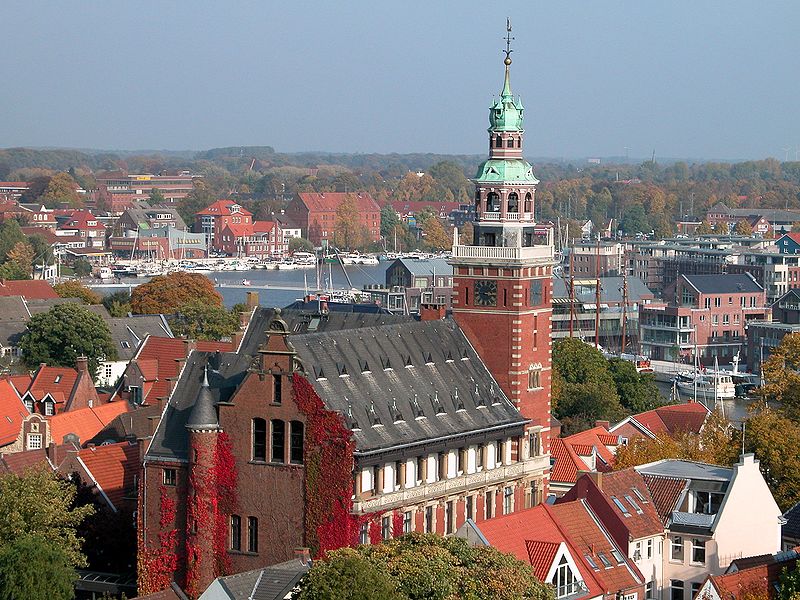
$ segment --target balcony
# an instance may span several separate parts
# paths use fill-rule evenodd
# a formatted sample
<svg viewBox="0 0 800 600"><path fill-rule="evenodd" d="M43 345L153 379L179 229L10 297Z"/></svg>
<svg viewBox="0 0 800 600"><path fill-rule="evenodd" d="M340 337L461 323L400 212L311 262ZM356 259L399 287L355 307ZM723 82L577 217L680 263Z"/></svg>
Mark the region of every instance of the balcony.
<svg viewBox="0 0 800 600"><path fill-rule="evenodd" d="M506 212L505 215L497 211L487 211L479 214L479 221L511 221L534 222L533 213L525 212Z"/></svg>
<svg viewBox="0 0 800 600"><path fill-rule="evenodd" d="M543 473L545 469L550 468L550 455L542 455L521 462L438 481L419 485L360 499L356 498L354 502L353 511L362 513L389 510L437 498L454 495L488 486L500 484L529 475L537 475Z"/></svg>

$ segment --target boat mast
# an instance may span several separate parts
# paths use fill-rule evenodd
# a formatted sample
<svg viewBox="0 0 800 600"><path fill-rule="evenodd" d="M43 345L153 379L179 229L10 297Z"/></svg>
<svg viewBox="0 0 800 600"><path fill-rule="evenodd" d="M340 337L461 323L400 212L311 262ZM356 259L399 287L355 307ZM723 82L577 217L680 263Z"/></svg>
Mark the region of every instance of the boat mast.
<svg viewBox="0 0 800 600"><path fill-rule="evenodd" d="M569 266L569 288L570 310L569 333L569 337L572 338L574 334L574 323L576 318L575 301L574 270L574 246L570 249Z"/></svg>
<svg viewBox="0 0 800 600"><path fill-rule="evenodd" d="M600 315L601 290L600 277L600 255L599 251L600 247L600 243L599 234L598 235L596 246L596 259L595 263L596 271L596 304L595 327L595 349L599 349Z"/></svg>
<svg viewBox="0 0 800 600"><path fill-rule="evenodd" d="M626 272L623 270L623 306L622 321L621 344L621 354L624 354L626 349L626 334L627 316L628 294L628 289Z"/></svg>

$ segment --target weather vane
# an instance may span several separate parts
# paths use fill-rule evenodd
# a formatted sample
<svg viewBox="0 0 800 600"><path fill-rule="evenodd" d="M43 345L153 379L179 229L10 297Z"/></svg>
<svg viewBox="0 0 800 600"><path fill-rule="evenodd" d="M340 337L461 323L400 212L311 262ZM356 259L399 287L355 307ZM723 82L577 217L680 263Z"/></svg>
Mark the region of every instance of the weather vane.
<svg viewBox="0 0 800 600"><path fill-rule="evenodd" d="M507 17L507 34L504 39L506 40L506 51L505 49L506 57L505 61L508 65L511 62L510 55L513 51L511 48L511 41L515 39L512 35L511 37L512 27L510 22L510 18Z"/></svg>

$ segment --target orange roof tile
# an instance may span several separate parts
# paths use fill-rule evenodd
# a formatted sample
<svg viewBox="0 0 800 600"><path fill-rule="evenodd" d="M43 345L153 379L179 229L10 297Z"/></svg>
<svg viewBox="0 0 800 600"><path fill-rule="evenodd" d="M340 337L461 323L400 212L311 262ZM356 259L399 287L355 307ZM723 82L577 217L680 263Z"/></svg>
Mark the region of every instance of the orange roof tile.
<svg viewBox="0 0 800 600"><path fill-rule="evenodd" d="M659 408L632 416L636 421L645 427L653 434L664 433L671 435L686 432L699 433L710 411L701 403L697 402L664 406Z"/></svg>
<svg viewBox="0 0 800 600"><path fill-rule="evenodd" d="M679 498L687 484L687 480L646 474L642 476L647 486L654 505L663 523L674 509Z"/></svg>
<svg viewBox="0 0 800 600"><path fill-rule="evenodd" d="M596 427L564 438L552 438L551 443L551 455L555 460L551 472L551 481L558 482L575 483L578 471L588 470L589 466L581 457L590 456L595 452L597 457L596 464L596 471L609 471L613 465L615 456L606 446L611 445L617 446L617 437L609 434L603 427ZM607 443L613 441L613 444Z"/></svg>
<svg viewBox="0 0 800 600"><path fill-rule="evenodd" d="M759 596L774 597L774 588L783 569L793 570L799 558L795 555L779 561L770 555L770 562L758 565L731 573L708 577L722 600L734 600L745 594L749 597Z"/></svg>
<svg viewBox="0 0 800 600"><path fill-rule="evenodd" d="M73 410L59 414L49 418L51 437L54 442L60 443L67 434L76 434L82 444L92 438L117 416L131 410L129 404L125 401L115 401L96 407Z"/></svg>
<svg viewBox="0 0 800 600"><path fill-rule="evenodd" d="M86 448L79 451L78 458L86 469L91 479L97 484L113 507L118 510L124 503L125 497L133 491L135 486L134 480L139 468L139 461L138 446L123 442Z"/></svg>
<svg viewBox="0 0 800 600"><path fill-rule="evenodd" d="M7 379L0 379L0 446L4 446L15 441L20 433L23 419L29 414L11 382Z"/></svg>
<svg viewBox="0 0 800 600"><path fill-rule="evenodd" d="M148 336L140 348L135 359L145 379L143 394L143 400L161 398L168 396L170 391L170 378L177 377L180 367L179 360L186 358L188 350L188 342L182 339L153 336Z"/></svg>
<svg viewBox="0 0 800 600"><path fill-rule="evenodd" d="M36 371L27 392L31 394L36 401L42 400L48 394L58 403L66 402L70 397L78 376L77 370L65 367L54 367L43 365Z"/></svg>
<svg viewBox="0 0 800 600"><path fill-rule="evenodd" d="M616 512L634 539L656 535L663 532L663 524L652 498L648 487L642 475L634 469L630 468L619 471L604 473L601 477L602 492L606 498L615 497L628 509L628 517L624 515L622 511L612 500L607 504ZM637 511L638 506L641 512Z"/></svg>
<svg viewBox="0 0 800 600"><path fill-rule="evenodd" d="M7 280L0 280L0 296L21 296L27 299L51 299L58 298L58 296L49 283L43 280L21 280L17 281Z"/></svg>
<svg viewBox="0 0 800 600"><path fill-rule="evenodd" d="M197 351L206 352L231 352L234 350L232 342L209 341L199 340L196 343L196 347Z"/></svg>
<svg viewBox="0 0 800 600"><path fill-rule="evenodd" d="M231 212L230 206L237 205L237 203L229 199L221 199L216 201L204 209L195 214L199 215L224 216L235 214L247 216L252 216L251 212L242 207L235 213Z"/></svg>

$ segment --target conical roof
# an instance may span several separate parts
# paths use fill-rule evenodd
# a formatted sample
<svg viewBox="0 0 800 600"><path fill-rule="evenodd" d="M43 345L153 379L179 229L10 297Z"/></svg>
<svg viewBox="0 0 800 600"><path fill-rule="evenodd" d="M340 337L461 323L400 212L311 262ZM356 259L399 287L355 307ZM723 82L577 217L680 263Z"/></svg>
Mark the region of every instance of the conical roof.
<svg viewBox="0 0 800 600"><path fill-rule="evenodd" d="M208 367L206 366L204 372L204 379L193 407L186 424L186 429L198 430L219 429L219 422L214 399L208 380Z"/></svg>

